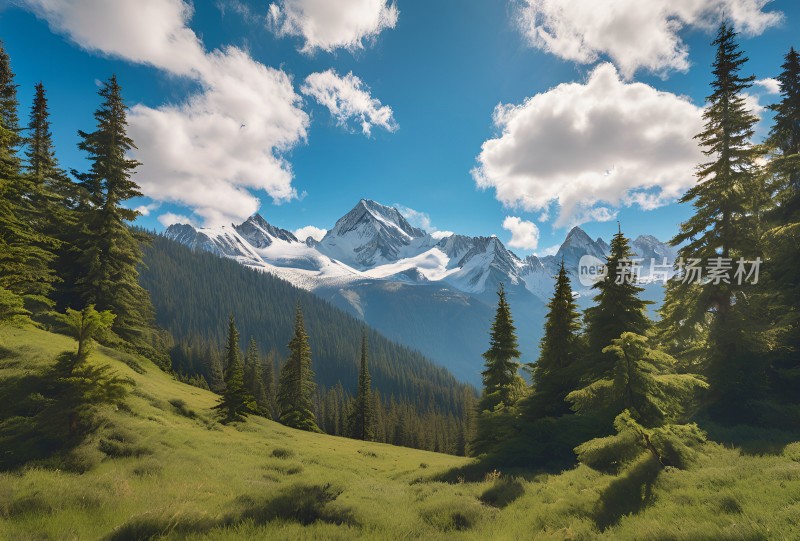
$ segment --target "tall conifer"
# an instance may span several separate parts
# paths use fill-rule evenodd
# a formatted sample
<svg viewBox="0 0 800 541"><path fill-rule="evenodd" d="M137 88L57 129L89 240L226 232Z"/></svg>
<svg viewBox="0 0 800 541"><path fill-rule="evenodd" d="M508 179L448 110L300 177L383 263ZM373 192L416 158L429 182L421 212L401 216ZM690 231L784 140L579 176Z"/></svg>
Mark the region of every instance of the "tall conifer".
<svg viewBox="0 0 800 541"><path fill-rule="evenodd" d="M128 153L137 147L127 133L127 111L116 76L112 76L100 89L99 94L104 101L94 115L97 123L96 131L91 132L79 131L80 140L79 148L87 153L91 166L87 173L75 173L85 194L80 208L82 227L76 247L80 255L81 275L76 285L83 302L96 304L99 309L110 310L117 315L113 330L124 339L137 344L146 344L152 322L152 309L148 293L138 284L138 270L142 257L139 239L127 225L139 215L137 211L126 208L123 204L130 199L141 195L138 186L131 177L139 163L129 158Z"/></svg>
<svg viewBox="0 0 800 541"><path fill-rule="evenodd" d="M375 439L375 421L374 408L372 397L371 380L368 365L368 350L366 332L362 335L361 354L357 394L354 400L349 421L351 438L371 441Z"/></svg>
<svg viewBox="0 0 800 541"><path fill-rule="evenodd" d="M765 235L765 243L769 252L767 275L764 285L774 310L773 327L779 330L776 358L774 363L772 392L775 398L785 401L800 403L800 394L796 393L800 385L800 251L798 247L800 243L800 54L792 47L785 57L782 73L777 77L782 100L770 107L775 115L767 144L773 155L770 163L776 207L769 215L770 228Z"/></svg>
<svg viewBox="0 0 800 541"><path fill-rule="evenodd" d="M288 426L304 430L318 432L319 430L315 419L313 398L315 389L314 374L312 370L311 351L308 335L305 330L302 311L298 303L296 311L294 335L289 344L289 357L281 369L277 399L280 422Z"/></svg>
<svg viewBox="0 0 800 541"><path fill-rule="evenodd" d="M222 411L226 421L240 420L246 415L256 409L254 401L246 389L244 382L244 372L240 347L240 339L233 314L229 319L225 350L226 367L225 372L225 388L220 403L215 407Z"/></svg>
<svg viewBox="0 0 800 541"><path fill-rule="evenodd" d="M679 255L683 261L699 260L704 268L716 261L725 261L734 269L739 258L753 260L761 255L759 234L762 198L755 196L762 192L762 177L756 164L760 151L751 141L758 118L747 107L745 92L752 86L754 76L742 76L741 71L747 59L739 48L734 30L723 21L713 43L716 48L713 70L712 91L704 111L705 127L696 137L709 161L700 165L697 171L698 182L682 197L681 203L693 203L695 212L681 227L671 244L680 246ZM695 279L669 281L662 313L665 342L672 351L693 353L705 371L711 385L709 397L712 408L719 416L735 417L748 409L748 400L758 394L764 383L765 370L759 354L753 351L754 326L750 319L755 309L750 305L751 297L746 283L739 284L732 271L723 279L699 281Z"/></svg>
<svg viewBox="0 0 800 541"><path fill-rule="evenodd" d="M651 302L642 300L639 295L644 289L636 285L636 278L632 270L632 259L634 255L630 248L629 241L620 230L613 237L606 265L607 273L605 279L599 281L592 287L599 292L594 298L596 304L585 311L585 318L587 341L586 361L581 363L581 375L585 381L592 381L604 377L612 370L615 360L613 355L603 351L608 346L624 332L630 332L642 335L646 333L651 324L646 314L646 307Z"/></svg>
<svg viewBox="0 0 800 541"><path fill-rule="evenodd" d="M532 371L534 393L530 398L530 411L534 417L556 416L571 412L569 406L565 401L566 395L578 386L579 375L576 369L576 363L581 352L580 325L580 315L573 297L572 288L563 260L556 279L554 295L548 304L549 309L545 322L545 332L541 341L540 356Z"/></svg>
<svg viewBox="0 0 800 541"><path fill-rule="evenodd" d="M0 301L3 306L23 302L33 310L40 310L51 306L52 285L57 279L52 267L56 242L45 233L42 223L42 214L35 204L33 185L27 176L23 174L19 152L23 139L20 134L18 115L17 88L8 55L0 42L0 288L7 290ZM6 310L0 305L0 311Z"/></svg>

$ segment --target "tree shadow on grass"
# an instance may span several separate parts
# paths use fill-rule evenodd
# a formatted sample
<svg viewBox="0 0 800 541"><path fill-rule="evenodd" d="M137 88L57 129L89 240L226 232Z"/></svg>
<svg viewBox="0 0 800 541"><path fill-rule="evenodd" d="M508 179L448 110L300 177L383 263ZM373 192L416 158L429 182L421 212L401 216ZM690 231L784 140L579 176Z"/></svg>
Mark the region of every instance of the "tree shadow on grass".
<svg viewBox="0 0 800 541"><path fill-rule="evenodd" d="M622 517L640 512L653 502L653 485L662 469L661 465L652 455L648 454L623 472L607 486L601 495L592 513L592 517L599 529L604 530L617 524Z"/></svg>
<svg viewBox="0 0 800 541"><path fill-rule="evenodd" d="M313 485L299 484L287 487L271 497L265 496L242 496L236 499L230 512L220 518L183 513L171 514L146 513L132 517L105 537L105 541L147 541L170 535L182 536L205 533L217 528L233 527L246 522L260 527L275 520L295 522L306 526L318 522L340 525L358 525L350 508L338 506L334 503L342 491L328 485Z"/></svg>
<svg viewBox="0 0 800 541"><path fill-rule="evenodd" d="M709 440L717 442L724 446L738 449L742 454L750 456L762 456L766 455L781 456L788 444L800 441L800 429L793 432L776 428L744 425L725 426L706 421L699 425L706 431Z"/></svg>
<svg viewBox="0 0 800 541"><path fill-rule="evenodd" d="M72 351L60 354L54 365L35 373L0 378L0 471L7 471L33 462L70 470L85 471L87 464L69 460L69 453L82 443L86 435L94 431L101 424L94 408L100 404L121 402L131 382L114 376L107 365L99 366L89 365L74 367Z"/></svg>

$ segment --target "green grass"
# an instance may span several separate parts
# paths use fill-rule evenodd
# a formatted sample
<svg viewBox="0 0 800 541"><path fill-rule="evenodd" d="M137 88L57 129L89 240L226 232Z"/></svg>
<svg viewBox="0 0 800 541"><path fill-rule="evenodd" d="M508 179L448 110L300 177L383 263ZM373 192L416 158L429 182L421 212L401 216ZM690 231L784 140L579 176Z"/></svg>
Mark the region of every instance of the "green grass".
<svg viewBox="0 0 800 541"><path fill-rule="evenodd" d="M80 466L69 470L38 466L0 474L0 540L132 539L473 539L800 539L800 442L782 445L762 455L709 443L698 461L688 471L661 471L645 460L615 477L581 466L556 475L525 472L491 472L473 483L457 473L471 463L469 459L292 430L255 416L235 427L216 424L211 409L217 401L214 394L175 381L144 359L98 347L92 362L110 364L119 374L136 382L125 408L103 410L104 425L71 453L70 460ZM76 346L71 339L31 328L0 327L0 380L45 370L60 352Z"/></svg>

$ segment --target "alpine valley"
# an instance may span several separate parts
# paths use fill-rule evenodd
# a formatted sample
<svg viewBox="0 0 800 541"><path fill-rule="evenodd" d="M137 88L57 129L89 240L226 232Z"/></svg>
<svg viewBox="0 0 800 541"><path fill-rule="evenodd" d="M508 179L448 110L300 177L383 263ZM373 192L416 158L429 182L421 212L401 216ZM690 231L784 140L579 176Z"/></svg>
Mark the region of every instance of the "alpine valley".
<svg viewBox="0 0 800 541"><path fill-rule="evenodd" d="M601 238L593 240L579 227L573 227L555 255L518 257L495 236L473 237L456 234L429 233L411 225L397 209L363 198L318 241L312 238L298 239L293 233L270 224L257 213L240 225L200 228L187 224L171 224L163 235L186 246L236 260L240 264L272 274L313 293L361 319L391 339L416 349L445 367L463 381L479 385L482 357L488 342L486 322L492 319L498 286L504 283L519 332L523 362L533 362L537 357L547 299L552 293L555 275L562 259L569 270L581 307L591 304L592 290L581 286L577 278L579 259L588 254L604 260L610 246ZM675 249L651 236L640 236L631 243L635 253L646 261L675 261ZM660 282L648 285L644 296L658 304L662 294ZM641 275L649 274L645 264Z"/></svg>

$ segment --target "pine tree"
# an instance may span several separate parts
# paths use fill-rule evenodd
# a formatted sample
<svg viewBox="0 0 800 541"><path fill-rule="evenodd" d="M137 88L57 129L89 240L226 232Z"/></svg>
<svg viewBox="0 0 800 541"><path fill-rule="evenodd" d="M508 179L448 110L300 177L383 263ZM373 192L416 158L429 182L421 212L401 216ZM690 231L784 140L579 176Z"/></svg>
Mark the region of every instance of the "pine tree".
<svg viewBox="0 0 800 541"><path fill-rule="evenodd" d="M764 236L769 256L768 272L762 286L773 308L772 328L777 332L777 352L774 364L771 395L781 401L800 403L800 396L797 392L800 382L800 294L800 252L797 248L800 243L800 54L792 47L785 57L782 73L778 77L781 101L769 107L774 113L774 122L766 143L772 154L769 169L773 179L772 190L775 194L776 207L769 215L770 228Z"/></svg>
<svg viewBox="0 0 800 541"><path fill-rule="evenodd" d="M209 381L209 386L212 391L218 394L222 394L225 389L225 382L223 364L220 354L216 347L210 349Z"/></svg>
<svg viewBox="0 0 800 541"><path fill-rule="evenodd" d="M266 413L268 407L266 390L263 378L263 373L258 346L254 338L251 338L245 357L244 370L244 377L245 385L249 393L254 399L259 409L262 413Z"/></svg>
<svg viewBox="0 0 800 541"><path fill-rule="evenodd" d="M262 377L265 387L265 393L267 397L267 415L270 419L274 419L276 407L276 394L275 371L275 364L277 356L276 352L273 349L267 356L263 365Z"/></svg>
<svg viewBox="0 0 800 541"><path fill-rule="evenodd" d="M52 305L51 299L52 285L57 279L52 268L54 257L55 240L45 234L42 224L42 214L35 204L34 189L28 177L23 174L19 152L23 140L20 134L18 115L17 89L9 57L0 43L0 288L7 290L3 295L3 305L23 303L32 310L39 311Z"/></svg>
<svg viewBox="0 0 800 541"><path fill-rule="evenodd" d="M62 301L69 298L69 290L74 287L76 262L69 247L77 229L77 218L74 208L77 197L76 186L61 168L56 157L50 127L50 118L44 86L40 81L35 87L35 93L28 126L26 174L31 191L29 199L38 212L38 222L43 234L52 238L56 256L54 266L60 279L56 285L55 300L66 306L71 303Z"/></svg>
<svg viewBox="0 0 800 541"><path fill-rule="evenodd" d="M353 402L352 409L348 420L351 438L369 441L375 440L375 418L372 399L371 380L368 365L368 349L366 331L362 336L361 354L359 374L357 394Z"/></svg>
<svg viewBox="0 0 800 541"><path fill-rule="evenodd" d="M574 298L568 275L562 260L556 280L555 291L548 305L549 310L545 322L545 333L541 341L540 356L532 371L533 393L530 398L529 410L533 417L559 416L570 412L569 405L564 401L567 394L577 388L579 378L575 366L581 353L580 316Z"/></svg>
<svg viewBox="0 0 800 541"><path fill-rule="evenodd" d="M748 109L744 94L755 78L739 74L747 59L739 49L733 29L724 21L713 43L717 47L713 68L712 94L708 98L704 114L705 129L695 137L710 160L697 168L698 183L681 198L682 203L693 203L695 214L682 225L671 244L680 245L679 256L685 263L697 258L706 266L718 258L735 263L740 257L750 261L761 256L759 239L762 193L762 176L755 164L760 151L751 141L758 118ZM696 355L698 364L704 367L711 386L709 396L711 408L717 417L734 418L748 410L748 400L755 397L763 387L765 371L759 355L752 349L756 328L749 314L757 310L751 305L748 284L738 284L731 273L726 279L705 281L673 279L669 282L662 312L664 341L674 352L688 351Z"/></svg>
<svg viewBox="0 0 800 541"><path fill-rule="evenodd" d="M709 386L695 375L676 373L677 360L667 354L650 347L646 337L626 331L604 350L616 359L612 373L567 396L576 411L582 413L608 409L616 415L615 423L616 435L592 440L579 446L576 451L580 460L593 467L607 467L631 461L647 451L663 466L685 466L692 444L699 438L699 432L694 425L680 425L699 392Z"/></svg>
<svg viewBox="0 0 800 541"><path fill-rule="evenodd" d="M475 438L472 443L472 447L477 454L489 452L508 439L515 414L515 403L523 397L525 386L524 380L518 375L520 353L518 347L516 332L503 285L498 290L498 303L495 318L491 328L490 347L483 355L486 368L482 373L483 379L483 392L478 405L478 413Z"/></svg>
<svg viewBox="0 0 800 541"><path fill-rule="evenodd" d="M226 364L225 375L225 388L219 404L215 407L222 411L226 422L240 420L249 413L256 411L256 405L253 399L249 394L244 384L244 373L239 342L240 338L233 315L229 317L228 331L225 349Z"/></svg>
<svg viewBox="0 0 800 541"><path fill-rule="evenodd" d="M83 303L95 303L101 309L109 309L117 315L113 331L125 340L138 345L147 345L153 318L149 295L138 283L138 268L142 259L140 240L127 225L138 216L138 212L122 205L131 198L141 196L138 186L131 177L139 163L127 157L127 153L137 147L127 133L127 111L116 76L112 76L98 91L104 102L95 113L97 129L90 133L79 131L80 138L79 149L87 153L91 166L88 172L75 174L84 193L80 211L83 227L76 242L81 270L76 286Z"/></svg>
<svg viewBox="0 0 800 541"><path fill-rule="evenodd" d="M313 397L315 388L314 375L312 370L311 351L309 339L305 329L302 311L298 303L296 311L294 336L289 343L289 357L281 370L277 398L279 417L281 423L291 427L309 431L319 432L314 413Z"/></svg>
<svg viewBox="0 0 800 541"><path fill-rule="evenodd" d="M599 281L592 287L599 292L594 298L596 304L585 311L587 346L586 358L580 369L581 376L588 382L605 377L611 370L615 361L613 355L602 352L608 346L624 332L631 332L642 335L646 333L651 324L646 314L646 306L652 303L640 299L639 295L644 289L635 285L635 277L632 273L632 260L634 256L627 239L620 230L613 237L606 265L607 273L605 279Z"/></svg>

